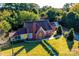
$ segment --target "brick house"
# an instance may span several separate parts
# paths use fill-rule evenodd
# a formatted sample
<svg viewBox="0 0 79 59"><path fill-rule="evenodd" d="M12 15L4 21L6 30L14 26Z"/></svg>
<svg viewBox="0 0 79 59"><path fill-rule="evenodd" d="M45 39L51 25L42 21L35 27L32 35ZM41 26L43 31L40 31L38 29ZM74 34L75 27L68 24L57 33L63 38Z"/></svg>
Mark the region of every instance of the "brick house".
<svg viewBox="0 0 79 59"><path fill-rule="evenodd" d="M55 30L56 32L56 27L57 29L55 22L51 22L44 20L43 21L39 21L29 22L25 22L23 28L19 29L14 35L14 36L22 34L26 34L25 33L27 34L27 38L32 39L40 39L51 36L54 32Z"/></svg>

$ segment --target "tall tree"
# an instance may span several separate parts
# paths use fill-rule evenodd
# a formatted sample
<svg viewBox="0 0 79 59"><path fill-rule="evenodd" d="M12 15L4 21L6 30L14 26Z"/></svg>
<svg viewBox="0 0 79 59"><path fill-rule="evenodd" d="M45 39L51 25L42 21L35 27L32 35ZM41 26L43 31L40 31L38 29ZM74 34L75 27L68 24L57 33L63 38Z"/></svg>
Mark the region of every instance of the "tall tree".
<svg viewBox="0 0 79 59"><path fill-rule="evenodd" d="M74 42L74 30L75 29L71 28L68 34L67 39L68 48L71 50L73 46Z"/></svg>
<svg viewBox="0 0 79 59"><path fill-rule="evenodd" d="M38 8L40 8L38 4L32 3L6 3L2 6L5 8L12 10L32 10L32 8L40 9Z"/></svg>
<svg viewBox="0 0 79 59"><path fill-rule="evenodd" d="M25 11L21 11L20 10L19 15L20 20L24 22L25 21L34 21L39 20L39 15L38 15L33 12Z"/></svg>
<svg viewBox="0 0 79 59"><path fill-rule="evenodd" d="M79 3L76 3L72 4L72 5L70 9L70 11L73 11L79 13Z"/></svg>
<svg viewBox="0 0 79 59"><path fill-rule="evenodd" d="M4 20L5 21L1 21L0 24L0 29L4 30L4 32L8 32L11 28L11 25L8 23L10 22L8 22Z"/></svg>
<svg viewBox="0 0 79 59"><path fill-rule="evenodd" d="M62 17L62 16L64 13L64 11L60 9L52 8L48 10L47 13L49 21L59 21Z"/></svg>
<svg viewBox="0 0 79 59"><path fill-rule="evenodd" d="M71 11L73 12L69 12L65 15L63 15L62 20L62 25L63 23L65 27L70 28L74 28L74 30L77 30L79 28L75 26L78 26L79 18L79 14L75 12Z"/></svg>
<svg viewBox="0 0 79 59"><path fill-rule="evenodd" d="M72 5L72 3L66 3L63 7L64 10L68 12L69 12L70 8Z"/></svg>

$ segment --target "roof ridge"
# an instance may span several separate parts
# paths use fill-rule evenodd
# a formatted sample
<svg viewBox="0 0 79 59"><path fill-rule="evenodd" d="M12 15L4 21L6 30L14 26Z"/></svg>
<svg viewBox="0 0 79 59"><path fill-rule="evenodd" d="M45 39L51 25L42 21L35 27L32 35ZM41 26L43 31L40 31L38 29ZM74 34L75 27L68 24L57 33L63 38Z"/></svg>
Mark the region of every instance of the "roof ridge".
<svg viewBox="0 0 79 59"><path fill-rule="evenodd" d="M50 22L48 20L48 23L52 29L52 26Z"/></svg>
<svg viewBox="0 0 79 59"><path fill-rule="evenodd" d="M38 22L42 22L46 21L47 22L49 20L41 20L39 21L27 21L24 23L29 23L27 22L31 23Z"/></svg>

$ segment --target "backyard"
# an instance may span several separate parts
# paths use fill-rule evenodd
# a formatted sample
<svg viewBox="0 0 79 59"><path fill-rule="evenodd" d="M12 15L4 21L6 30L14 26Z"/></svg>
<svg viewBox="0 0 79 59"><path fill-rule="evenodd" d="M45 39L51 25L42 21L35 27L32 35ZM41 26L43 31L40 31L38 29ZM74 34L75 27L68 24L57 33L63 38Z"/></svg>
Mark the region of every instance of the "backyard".
<svg viewBox="0 0 79 59"><path fill-rule="evenodd" d="M74 40L74 44L70 52L70 49L69 51L68 45L66 41L66 38L62 36L58 39L54 39L56 38L49 40L48 39L48 43L54 48L58 51L60 56L74 56L77 55L75 56L79 55L79 54L78 41Z"/></svg>
<svg viewBox="0 0 79 59"><path fill-rule="evenodd" d="M13 45L13 47L14 55L19 56L50 56L49 52L41 45L42 44L36 41L25 41L27 42L18 43ZM79 50L78 45L78 41L74 40L74 44L70 52L70 49L69 51L68 45L66 41L66 38L63 36L62 36L58 39L52 38L51 40L47 40L47 41L52 47L53 48L59 52L59 56L70 56L74 55L72 56L76 55L75 56L79 55L79 51L78 48ZM11 48L5 49L1 51L1 55L6 56L11 56L12 54L12 46Z"/></svg>
<svg viewBox="0 0 79 59"><path fill-rule="evenodd" d="M36 42L28 42L24 43L20 44L22 43L19 44L15 44L13 45L14 49L13 47L14 53L14 55L19 56L41 56L39 55L44 56L50 56L50 53L49 55L45 49L44 49L40 43ZM12 48L8 48L10 49L3 50L1 53L2 55L7 56L11 56L12 54Z"/></svg>

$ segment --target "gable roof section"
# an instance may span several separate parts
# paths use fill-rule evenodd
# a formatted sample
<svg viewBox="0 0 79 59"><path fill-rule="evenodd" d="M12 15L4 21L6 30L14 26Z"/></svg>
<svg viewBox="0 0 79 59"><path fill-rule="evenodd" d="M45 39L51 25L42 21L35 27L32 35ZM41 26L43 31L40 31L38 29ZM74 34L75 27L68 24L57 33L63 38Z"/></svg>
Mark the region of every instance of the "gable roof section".
<svg viewBox="0 0 79 59"><path fill-rule="evenodd" d="M41 20L43 21L35 21L31 22L33 21L27 22L24 23L24 27L16 31L16 34L15 32L14 36L17 35L28 33L37 33L37 32L40 28L41 27L42 27L44 31L52 30L53 25L54 26L56 26L54 22L50 22L46 20ZM50 26L51 24L52 26L52 27ZM33 27L34 25L34 29ZM50 24L49 25L49 23L50 23Z"/></svg>
<svg viewBox="0 0 79 59"><path fill-rule="evenodd" d="M35 34L40 28L41 26L45 31L50 30L52 29L48 22L49 21L44 20L46 21L41 21L29 22L25 22L24 28L25 27L26 28L28 33L32 33L33 31L33 24L36 23L35 31L36 29Z"/></svg>
<svg viewBox="0 0 79 59"><path fill-rule="evenodd" d="M41 28L37 31L36 35L37 34L41 31L44 31L42 32L46 33L42 27L39 27Z"/></svg>
<svg viewBox="0 0 79 59"><path fill-rule="evenodd" d="M19 29L15 32L13 36L23 34L27 33L26 29L25 28L21 28Z"/></svg>

